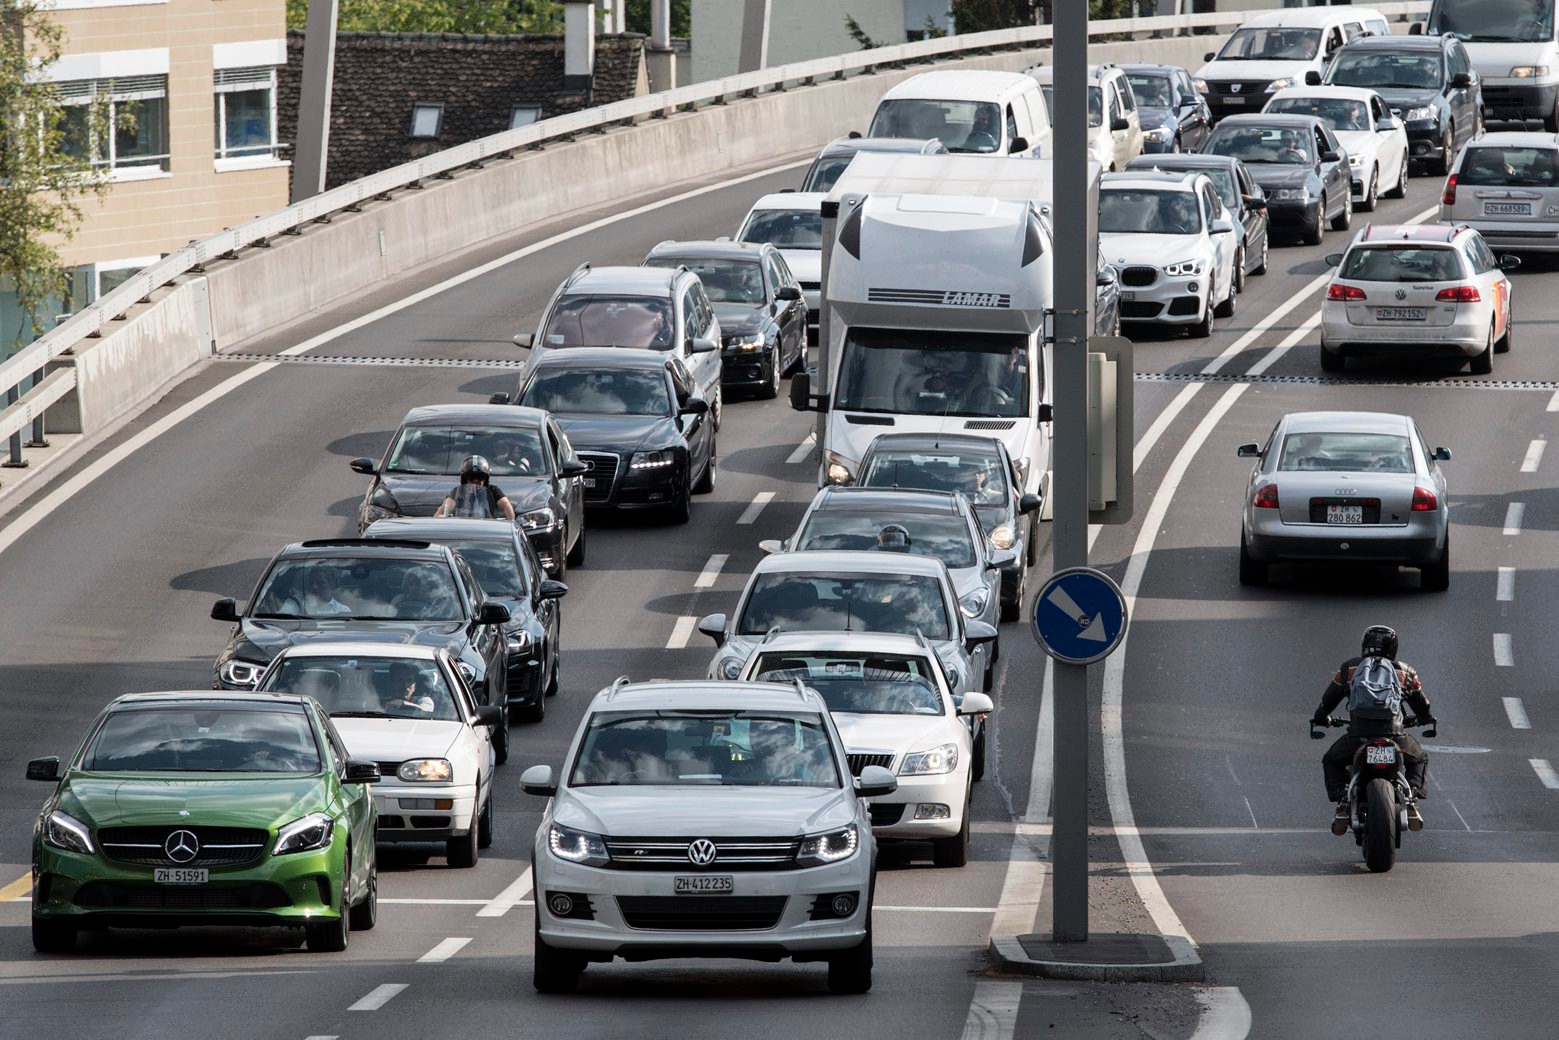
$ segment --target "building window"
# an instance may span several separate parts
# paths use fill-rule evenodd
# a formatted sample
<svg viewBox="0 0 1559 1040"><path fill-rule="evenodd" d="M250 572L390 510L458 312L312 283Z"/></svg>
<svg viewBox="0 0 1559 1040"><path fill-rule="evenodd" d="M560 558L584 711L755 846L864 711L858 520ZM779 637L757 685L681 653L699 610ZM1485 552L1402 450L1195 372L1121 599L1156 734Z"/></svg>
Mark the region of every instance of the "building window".
<svg viewBox="0 0 1559 1040"><path fill-rule="evenodd" d="M73 154L89 156L94 165L114 170L139 168L167 170L169 158L167 139L167 78L164 74L110 79L65 81L57 85L64 110L61 128L65 137L64 148ZM109 133L100 138L92 126L90 105L107 101Z"/></svg>
<svg viewBox="0 0 1559 1040"><path fill-rule="evenodd" d="M274 158L277 154L276 127L276 74L273 66L219 69L214 74L215 108L215 155L217 159L250 158Z"/></svg>
<svg viewBox="0 0 1559 1040"><path fill-rule="evenodd" d="M411 138L436 138L440 134L444 104L440 103L414 103L411 120L410 133Z"/></svg>
<svg viewBox="0 0 1559 1040"><path fill-rule="evenodd" d="M532 124L540 118L540 108L536 106L522 105L514 105L511 110L509 129L513 129Z"/></svg>

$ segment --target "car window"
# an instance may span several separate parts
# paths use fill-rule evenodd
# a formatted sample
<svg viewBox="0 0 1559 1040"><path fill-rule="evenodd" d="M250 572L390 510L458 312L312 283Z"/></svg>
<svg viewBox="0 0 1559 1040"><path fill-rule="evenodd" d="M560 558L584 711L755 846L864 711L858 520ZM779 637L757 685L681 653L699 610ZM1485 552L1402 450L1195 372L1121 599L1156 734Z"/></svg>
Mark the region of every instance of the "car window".
<svg viewBox="0 0 1559 1040"><path fill-rule="evenodd" d="M1021 335L974 333L954 334L936 330L883 329L850 327L844 343L834 406L849 411L946 416L1015 417L1029 414L1031 377L1027 339ZM1043 379L1042 367L1031 375Z"/></svg>
<svg viewBox="0 0 1559 1040"><path fill-rule="evenodd" d="M404 425L394 440L385 465L386 473L456 475L467 456L480 455L487 459L493 476L540 476L550 472L542 434L536 427L501 426L455 426L441 425Z"/></svg>
<svg viewBox="0 0 1559 1040"><path fill-rule="evenodd" d="M803 192L829 192L853 159L855 153L841 155L827 156L818 158L809 170L800 189Z"/></svg>
<svg viewBox="0 0 1559 1040"><path fill-rule="evenodd" d="M203 705L114 711L104 720L82 757L81 769L98 772L207 772L317 774L325 767L309 716L303 711L240 709Z"/></svg>
<svg viewBox="0 0 1559 1040"><path fill-rule="evenodd" d="M935 577L918 575L814 575L781 571L756 575L735 630L740 634L761 635L775 629L794 631L877 631L911 635L917 632L934 641L951 638L954 622L947 615L941 583Z"/></svg>
<svg viewBox="0 0 1559 1040"><path fill-rule="evenodd" d="M1365 102L1348 99L1295 96L1283 98L1275 98L1267 105L1267 111L1314 116L1324 120L1336 129L1346 131L1369 129L1369 118Z"/></svg>
<svg viewBox="0 0 1559 1040"><path fill-rule="evenodd" d="M1345 42L1350 42L1365 35L1364 27L1360 23L1348 22L1342 26Z"/></svg>
<svg viewBox="0 0 1559 1040"><path fill-rule="evenodd" d="M1000 144L998 139L1001 111L995 103L974 101L900 98L880 101L867 135L873 137L938 138L950 152L995 152Z"/></svg>
<svg viewBox="0 0 1559 1040"><path fill-rule="evenodd" d="M839 770L823 719L817 713L704 710L682 713L670 708L653 712L605 711L593 713L580 741L569 782L571 786L782 786L835 788L841 785Z"/></svg>
<svg viewBox="0 0 1559 1040"><path fill-rule="evenodd" d="M1248 60L1253 61L1306 61L1314 58L1318 52L1321 40L1321 30L1317 28L1295 27L1249 27L1237 29L1217 54L1215 60L1220 61Z"/></svg>
<svg viewBox="0 0 1559 1040"><path fill-rule="evenodd" d="M765 302L764 288L758 262L754 260L739 260L723 258L697 258L681 256L665 256L648 259L645 265L672 268L682 265L699 278L708 299L713 301L758 304Z"/></svg>
<svg viewBox="0 0 1559 1040"><path fill-rule="evenodd" d="M877 546L879 533L890 524L904 528L909 533L908 553L938 559L952 569L972 567L978 563L978 553L965 518L959 515L933 515L881 510L853 510L830 508L811 511L791 548L799 550L872 550Z"/></svg>
<svg viewBox="0 0 1559 1040"><path fill-rule="evenodd" d="M936 449L927 451L906 451L890 450L872 453L863 468L859 484L868 487L894 487L935 491L961 492L977 506L1006 504L1011 493L999 457L990 453Z"/></svg>
<svg viewBox="0 0 1559 1040"><path fill-rule="evenodd" d="M669 415L672 410L664 378L658 370L583 369L548 367L537 372L525 389L517 403L562 415L629 415L652 416Z"/></svg>
<svg viewBox="0 0 1559 1040"><path fill-rule="evenodd" d="M1381 245L1356 247L1348 252L1339 271L1339 277L1350 280L1388 282L1439 282L1460 280L1464 275L1460 254L1451 247L1406 246Z"/></svg>
<svg viewBox="0 0 1559 1040"><path fill-rule="evenodd" d="M1277 467L1278 471L1376 472L1409 473L1414 472L1410 443L1406 436L1377 433L1304 432L1285 435Z"/></svg>
<svg viewBox="0 0 1559 1040"><path fill-rule="evenodd" d="M684 401L694 392L695 387L693 378L682 361L678 358L675 363L667 365L667 370L672 386L672 391L679 402Z"/></svg>
<svg viewBox="0 0 1559 1040"><path fill-rule="evenodd" d="M1315 136L1301 127L1257 126L1232 124L1226 121L1216 128L1203 149L1214 154L1231 156L1249 164L1312 165L1315 161Z"/></svg>
<svg viewBox="0 0 1559 1040"><path fill-rule="evenodd" d="M509 539L474 539L442 538L443 542L458 552L473 574L484 595L520 600L527 598L520 561L513 541Z"/></svg>
<svg viewBox="0 0 1559 1040"><path fill-rule="evenodd" d="M1111 124L1116 120L1123 117L1121 102L1119 93L1113 83L1108 86L1108 108Z"/></svg>
<svg viewBox="0 0 1559 1040"><path fill-rule="evenodd" d="M1350 53L1346 51L1339 53L1328 70L1325 79L1326 84L1362 87L1373 89L1406 89L1429 90L1438 88L1442 82L1440 57L1436 54L1413 51L1384 51L1371 48Z"/></svg>
<svg viewBox="0 0 1559 1040"><path fill-rule="evenodd" d="M463 610L454 575L445 564L422 559L327 557L308 556L275 561L254 601L252 618L293 618L371 620L405 619L450 621L463 620Z"/></svg>
<svg viewBox="0 0 1559 1040"><path fill-rule="evenodd" d="M325 656L286 656L268 674L259 690L309 696L317 700L327 713L338 718L381 717L445 721L459 721L454 696L443 671L433 659L369 657L344 654Z"/></svg>
<svg viewBox="0 0 1559 1040"><path fill-rule="evenodd" d="M1221 206L1217 196L1210 183L1202 186L1201 191L1206 220L1211 221L1221 216Z"/></svg>
<svg viewBox="0 0 1559 1040"><path fill-rule="evenodd" d="M752 243L770 243L781 249L821 250L821 209L801 210L756 210L749 215L737 237L738 241Z"/></svg>
<svg viewBox="0 0 1559 1040"><path fill-rule="evenodd" d="M1450 49L1450 72L1452 76L1471 73L1471 63L1468 54L1460 44L1455 44Z"/></svg>
<svg viewBox="0 0 1559 1040"><path fill-rule="evenodd" d="M1172 98L1171 77L1155 73L1134 73L1127 76L1134 97L1142 106L1150 108L1172 108Z"/></svg>
<svg viewBox="0 0 1559 1040"><path fill-rule="evenodd" d="M799 286L799 282L792 272L782 254L777 252L770 255L770 260L781 284Z"/></svg>
<svg viewBox="0 0 1559 1040"><path fill-rule="evenodd" d="M350 757L347 750L345 742L327 715L323 715L320 719L325 736L335 762L338 775L344 776L346 765Z"/></svg>
<svg viewBox="0 0 1559 1040"><path fill-rule="evenodd" d="M1132 87L1128 80L1123 76L1111 77L1114 84L1120 95L1120 103L1125 112L1132 112L1136 110L1136 103Z"/></svg>
<svg viewBox="0 0 1559 1040"><path fill-rule="evenodd" d="M1480 234L1469 237L1466 241L1466 250L1472 262L1475 273L1481 274L1490 272L1498 268L1498 262Z"/></svg>
<svg viewBox="0 0 1559 1040"><path fill-rule="evenodd" d="M542 341L549 347L612 346L636 348L669 349L673 346L675 322L670 301L659 297L592 295L577 294L560 299L549 318Z"/></svg>
<svg viewBox="0 0 1559 1040"><path fill-rule="evenodd" d="M1149 189L1113 188L1099 192L1099 212L1097 228L1100 233L1140 233L1182 235L1194 235L1202 232L1202 222L1194 194L1188 191Z"/></svg>
<svg viewBox="0 0 1559 1040"><path fill-rule="evenodd" d="M1008 104L1005 110L1005 122L1008 142L1010 142L1021 136L1018 127L1014 109L1012 105Z"/></svg>
<svg viewBox="0 0 1559 1040"><path fill-rule="evenodd" d="M1457 183L1461 185L1513 185L1543 187L1559 186L1559 155L1553 147L1533 146L1486 145L1467 147L1457 174Z"/></svg>
<svg viewBox="0 0 1559 1040"><path fill-rule="evenodd" d="M759 654L750 673L753 680L789 683L798 680L818 692L833 712L929 716L946 715L946 709L931 662L927 658L901 654L785 651Z"/></svg>
<svg viewBox="0 0 1559 1040"><path fill-rule="evenodd" d="M713 316L712 307L702 285L696 283L688 290L687 301L690 306L686 312L687 322L685 334L687 338L705 337L709 334Z"/></svg>

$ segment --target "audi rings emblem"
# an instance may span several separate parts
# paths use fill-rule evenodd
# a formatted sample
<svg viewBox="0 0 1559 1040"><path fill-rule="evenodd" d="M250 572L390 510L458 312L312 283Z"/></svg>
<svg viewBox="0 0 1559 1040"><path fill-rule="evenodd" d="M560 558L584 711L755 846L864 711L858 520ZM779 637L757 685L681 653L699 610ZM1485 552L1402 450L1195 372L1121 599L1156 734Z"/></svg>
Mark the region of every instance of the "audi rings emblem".
<svg viewBox="0 0 1559 1040"><path fill-rule="evenodd" d="M694 865L707 866L713 863L717 857L717 848L713 842L707 839L697 839L690 843L687 854L688 858Z"/></svg>
<svg viewBox="0 0 1559 1040"><path fill-rule="evenodd" d="M170 861L181 864L190 862L197 857L199 850L199 842L196 836L190 831L181 829L170 834L164 842L164 851Z"/></svg>
<svg viewBox="0 0 1559 1040"><path fill-rule="evenodd" d="M594 471L595 467L594 461L587 459L582 459L586 472Z"/></svg>

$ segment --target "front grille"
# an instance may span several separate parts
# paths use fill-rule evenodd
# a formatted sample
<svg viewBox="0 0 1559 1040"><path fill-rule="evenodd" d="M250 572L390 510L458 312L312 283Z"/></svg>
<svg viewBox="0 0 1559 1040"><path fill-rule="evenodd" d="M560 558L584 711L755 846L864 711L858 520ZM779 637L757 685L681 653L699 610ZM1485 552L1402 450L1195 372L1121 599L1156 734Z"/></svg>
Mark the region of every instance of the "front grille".
<svg viewBox="0 0 1559 1040"><path fill-rule="evenodd" d="M1309 519L1311 523L1326 524L1327 505L1355 505L1362 506L1362 521L1364 525L1371 525L1380 523L1381 504L1379 498L1328 498L1316 497L1309 500ZM1346 531L1350 525L1336 524L1331 526L1340 531Z"/></svg>
<svg viewBox="0 0 1559 1040"><path fill-rule="evenodd" d="M1145 320L1158 317L1162 309L1162 305L1156 302L1146 301L1123 301L1120 306L1120 312L1123 320Z"/></svg>
<svg viewBox="0 0 1559 1040"><path fill-rule="evenodd" d="M268 831L257 829L166 825L154 826L103 828L97 836L106 856L119 862L157 866L202 867L242 864L258 859L264 851L268 837ZM164 849L170 835L179 831L187 831L195 836L199 846L195 858L182 861L171 860Z"/></svg>
<svg viewBox="0 0 1559 1040"><path fill-rule="evenodd" d="M790 869L794 867L801 839L788 837L726 838L713 839L717 857L710 863L695 867L688 855L689 846L696 838L624 837L607 839L605 843L610 858L609 867L628 870L705 869L718 872Z"/></svg>
<svg viewBox="0 0 1559 1040"><path fill-rule="evenodd" d="M964 430L1008 430L1013 428L1017 423L1013 420L979 419L967 421L964 425Z"/></svg>
<svg viewBox="0 0 1559 1040"><path fill-rule="evenodd" d="M885 804L871 803L868 807L871 826L876 827L890 826L900 822L906 809L906 803L895 803Z"/></svg>
<svg viewBox="0 0 1559 1040"><path fill-rule="evenodd" d="M1208 85L1213 96L1235 96L1262 99L1271 80L1265 79L1253 81L1239 81L1236 85L1235 81L1209 81ZM1251 110L1259 111L1260 107L1259 103Z"/></svg>
<svg viewBox="0 0 1559 1040"><path fill-rule="evenodd" d="M153 886L97 881L83 885L77 891L74 901L77 906L95 909L196 909L215 910L272 909L292 905L285 891L278 885L261 883L233 886Z"/></svg>
<svg viewBox="0 0 1559 1040"><path fill-rule="evenodd" d="M1123 285L1134 287L1144 287L1152 285L1158 278L1158 270L1152 266L1134 265L1123 268L1120 275L1120 280Z"/></svg>
<svg viewBox="0 0 1559 1040"><path fill-rule="evenodd" d="M592 468L585 474L586 479L593 480L593 486L587 486L584 490L584 499L586 503L599 503L607 501L610 497L615 478L622 459L616 454L600 452L577 452L578 457Z"/></svg>
<svg viewBox="0 0 1559 1040"><path fill-rule="evenodd" d="M401 761L380 761L375 764L377 764L380 771L381 777L392 779L397 777Z"/></svg>
<svg viewBox="0 0 1559 1040"><path fill-rule="evenodd" d="M629 928L654 930L720 931L761 930L776 927L789 899L785 896L709 896L684 895L667 897L653 896L617 896L617 905Z"/></svg>
<svg viewBox="0 0 1559 1040"><path fill-rule="evenodd" d="M878 766L890 769L893 758L893 754L863 753L847 753L847 759L851 774L858 777L866 766Z"/></svg>
<svg viewBox="0 0 1559 1040"><path fill-rule="evenodd" d="M532 666L531 657L516 654L510 658L506 665L506 696L511 701L520 700L531 701L537 692L536 687L541 681L542 668Z"/></svg>

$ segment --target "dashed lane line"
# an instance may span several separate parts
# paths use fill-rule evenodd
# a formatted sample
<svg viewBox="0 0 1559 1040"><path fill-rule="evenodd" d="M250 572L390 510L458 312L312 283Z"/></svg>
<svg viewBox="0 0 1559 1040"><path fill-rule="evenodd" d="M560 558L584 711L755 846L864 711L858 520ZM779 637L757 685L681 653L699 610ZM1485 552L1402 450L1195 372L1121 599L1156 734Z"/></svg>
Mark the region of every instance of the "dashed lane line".
<svg viewBox="0 0 1559 1040"><path fill-rule="evenodd" d="M1199 992L1197 998L1203 1006L1203 1016L1191 1040L1242 1040L1249 1035L1252 1025L1252 1015L1249 1005L1237 987L1216 987Z"/></svg>
<svg viewBox="0 0 1559 1040"><path fill-rule="evenodd" d="M764 491L758 493L746 509L735 522L739 525L750 525L754 523L766 505L775 498L775 491Z"/></svg>
<svg viewBox="0 0 1559 1040"><path fill-rule="evenodd" d="M713 586L729 558L729 554L712 554L705 566L698 576L694 583L694 588L709 588Z"/></svg>
<svg viewBox="0 0 1559 1040"><path fill-rule="evenodd" d="M1515 568L1508 566L1499 566L1497 572L1496 600L1502 602L1513 601L1515 588Z"/></svg>
<svg viewBox="0 0 1559 1040"><path fill-rule="evenodd" d="M425 954L419 958L417 963L442 963L448 960L473 940L469 937L451 937L443 940Z"/></svg>
<svg viewBox="0 0 1559 1040"><path fill-rule="evenodd" d="M1515 536L1520 534L1524 517L1525 504L1521 502L1512 502L1508 505L1502 533L1505 536Z"/></svg>
<svg viewBox="0 0 1559 1040"><path fill-rule="evenodd" d="M378 986L346 1009L350 1011L374 1011L378 1010L400 993L408 988L408 984L392 983L386 983Z"/></svg>
<svg viewBox="0 0 1559 1040"><path fill-rule="evenodd" d="M1546 447L1546 439L1538 438L1531 441L1521 464L1520 473L1535 473L1539 467Z"/></svg>
<svg viewBox="0 0 1559 1040"><path fill-rule="evenodd" d="M1529 718L1520 698L1507 696L1502 698L1502 702L1511 726L1516 729L1531 729L1531 724Z"/></svg>
<svg viewBox="0 0 1559 1040"><path fill-rule="evenodd" d="M464 905L487 906L490 900L483 899L431 898L397 898L379 897L378 902L382 904L415 905Z"/></svg>
<svg viewBox="0 0 1559 1040"><path fill-rule="evenodd" d="M20 900L28 896L32 887L32 878L30 872L16 880L0 888L0 901Z"/></svg>
<svg viewBox="0 0 1559 1040"><path fill-rule="evenodd" d="M1494 633L1493 638L1493 653L1496 666L1503 667L1511 667L1515 664L1513 658L1512 635L1505 633Z"/></svg>
<svg viewBox="0 0 1559 1040"><path fill-rule="evenodd" d="M1547 759L1531 758L1529 763L1544 786L1550 789L1559 790L1559 774L1554 769Z"/></svg>
<svg viewBox="0 0 1559 1040"><path fill-rule="evenodd" d="M528 866L518 879L476 913L476 917L502 917L511 909L520 904L532 887L532 869Z"/></svg>
<svg viewBox="0 0 1559 1040"><path fill-rule="evenodd" d="M665 645L665 649L682 649L687 646L696 627L698 618L690 615L679 616L675 624L673 630Z"/></svg>
<svg viewBox="0 0 1559 1040"><path fill-rule="evenodd" d="M816 435L814 431L805 438L786 459L786 464L798 464L806 460L814 451Z"/></svg>
<svg viewBox="0 0 1559 1040"><path fill-rule="evenodd" d="M1546 412L1559 412L1559 391L1555 391L1551 397L1546 407Z"/></svg>
<svg viewBox="0 0 1559 1040"><path fill-rule="evenodd" d="M1023 982L983 980L975 983L975 991L960 1040L1010 1040L1014 1035L1017 1017L1023 993Z"/></svg>
<svg viewBox="0 0 1559 1040"><path fill-rule="evenodd" d="M305 1038L305 1040L339 1040L339 1035L315 1035Z"/></svg>

